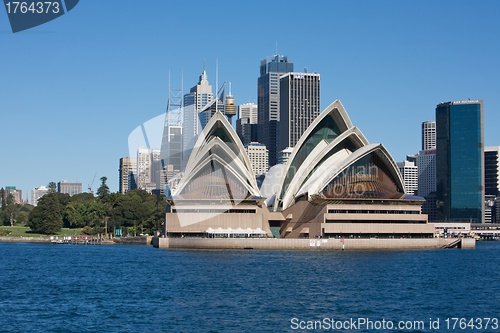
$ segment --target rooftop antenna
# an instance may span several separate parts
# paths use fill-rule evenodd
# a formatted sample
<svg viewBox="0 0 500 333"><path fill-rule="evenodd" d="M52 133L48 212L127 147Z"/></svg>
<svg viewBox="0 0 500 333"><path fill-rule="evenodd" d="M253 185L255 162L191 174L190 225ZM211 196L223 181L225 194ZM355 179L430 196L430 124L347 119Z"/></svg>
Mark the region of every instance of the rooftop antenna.
<svg viewBox="0 0 500 333"><path fill-rule="evenodd" d="M275 44L276 52L275 54L278 55L278 42L277 39Z"/></svg>

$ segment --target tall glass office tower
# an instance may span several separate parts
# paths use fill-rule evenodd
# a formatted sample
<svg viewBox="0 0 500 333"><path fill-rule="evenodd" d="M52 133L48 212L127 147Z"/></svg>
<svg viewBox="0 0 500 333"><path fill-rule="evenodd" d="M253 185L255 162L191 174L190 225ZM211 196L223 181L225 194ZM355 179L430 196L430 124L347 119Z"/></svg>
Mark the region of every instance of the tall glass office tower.
<svg viewBox="0 0 500 333"><path fill-rule="evenodd" d="M185 153L191 151L197 138L200 127L199 113L205 106L211 102L214 97L211 86L208 81L208 77L205 69L201 75L200 75L198 84L190 89L190 92L184 96L183 126L182 133L182 148L184 153L188 158L190 153Z"/></svg>
<svg viewBox="0 0 500 333"><path fill-rule="evenodd" d="M320 113L320 74L316 73L303 73L293 72L282 75L280 79L280 117L278 151L295 146L302 135L313 121L317 118Z"/></svg>
<svg viewBox="0 0 500 333"><path fill-rule="evenodd" d="M483 123L483 100L467 100L442 103L436 106L437 166L437 183L438 219L449 221L469 221L475 223L484 223L484 146Z"/></svg>
<svg viewBox="0 0 500 333"><path fill-rule="evenodd" d="M258 79L258 118L257 135L258 141L266 146L269 152L269 166L271 167L277 163L277 151L279 134L280 108L280 75L293 71L293 63L289 61L287 56L281 55L276 55L262 59L260 67L260 76Z"/></svg>

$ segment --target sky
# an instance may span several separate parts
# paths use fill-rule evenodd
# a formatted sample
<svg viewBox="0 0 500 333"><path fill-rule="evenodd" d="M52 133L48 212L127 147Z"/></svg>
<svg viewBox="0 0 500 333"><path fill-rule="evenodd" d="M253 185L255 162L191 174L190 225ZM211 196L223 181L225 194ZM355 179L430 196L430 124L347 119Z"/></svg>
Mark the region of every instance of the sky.
<svg viewBox="0 0 500 333"><path fill-rule="evenodd" d="M486 146L500 145L500 133L497 129L500 119L500 1L399 1L379 0L248 1L82 0L73 10L50 22L22 32L12 33L5 9L0 7L0 187L15 186L23 191L23 197L35 187L64 180L83 182L84 192L90 185L94 191L100 184L99 178L106 175L111 192L118 191L119 158L128 156L128 136L136 127L166 112L169 86L181 88L186 92L198 82L198 77L206 66L209 81L214 87L217 62L219 82L230 81L237 105L257 101L257 81L261 59L278 53L289 56L297 72L306 68L321 75L321 109L338 99L343 103L354 125L360 128L370 142L384 144L397 162L421 150L421 122L435 119L435 108L440 102L481 98L484 102L484 137Z"/></svg>

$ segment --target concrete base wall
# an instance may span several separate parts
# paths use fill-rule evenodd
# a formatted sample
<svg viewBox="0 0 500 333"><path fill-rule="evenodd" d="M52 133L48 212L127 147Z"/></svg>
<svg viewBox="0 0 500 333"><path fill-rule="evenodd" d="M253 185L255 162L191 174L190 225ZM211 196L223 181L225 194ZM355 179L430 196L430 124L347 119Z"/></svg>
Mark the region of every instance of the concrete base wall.
<svg viewBox="0 0 500 333"><path fill-rule="evenodd" d="M472 238L462 238L461 244L461 248L466 249L471 249L476 247L476 239Z"/></svg>
<svg viewBox="0 0 500 333"><path fill-rule="evenodd" d="M186 238L162 238L154 237L152 241L153 246L158 248L199 249L243 249L308 250L369 250L378 249L385 250L408 249L424 249L443 248L457 239L432 238L424 239L344 239L344 243L339 239L277 239L273 238L239 239ZM475 248L475 239L463 239L462 240L462 248Z"/></svg>
<svg viewBox="0 0 500 333"><path fill-rule="evenodd" d="M151 243L152 236L137 236L133 237L115 237L113 238L113 242L119 244L129 244L146 245L150 245Z"/></svg>

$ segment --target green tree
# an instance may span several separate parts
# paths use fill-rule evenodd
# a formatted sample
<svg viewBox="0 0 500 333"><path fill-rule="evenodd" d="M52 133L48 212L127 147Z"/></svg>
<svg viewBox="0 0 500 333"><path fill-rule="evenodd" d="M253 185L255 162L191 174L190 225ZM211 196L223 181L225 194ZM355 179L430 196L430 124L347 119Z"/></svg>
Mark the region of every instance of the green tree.
<svg viewBox="0 0 500 333"><path fill-rule="evenodd" d="M97 193L98 198L103 201L107 201L106 200L110 194L110 192L109 188L106 183L107 179L108 178L104 176L100 178L101 182L101 184L96 193Z"/></svg>
<svg viewBox="0 0 500 333"><path fill-rule="evenodd" d="M134 190L128 192L124 195L119 196L111 209L109 227L128 227L136 232L145 232L149 233L155 230L164 219L165 206L162 198L158 199L155 195L152 195L142 190Z"/></svg>
<svg viewBox="0 0 500 333"><path fill-rule="evenodd" d="M86 204L81 202L74 202L72 201L66 205L64 212L64 226L70 228L81 228L86 226L85 220L86 208Z"/></svg>
<svg viewBox="0 0 500 333"><path fill-rule="evenodd" d="M71 202L82 202L91 201L95 201L95 198L92 193L84 192L82 193L76 194L71 197Z"/></svg>
<svg viewBox="0 0 500 333"><path fill-rule="evenodd" d="M48 189L48 193L55 193L57 188L57 186L55 182L49 182L48 187L49 191Z"/></svg>
<svg viewBox="0 0 500 333"><path fill-rule="evenodd" d="M83 193L71 197L71 201L65 205L64 216L63 218L65 226L71 228L85 228L84 233L98 233L103 232L104 219L106 215L107 208L105 203L98 201L89 193Z"/></svg>
<svg viewBox="0 0 500 333"><path fill-rule="evenodd" d="M28 227L33 231L37 233L50 234L55 234L63 227L63 210L65 206L70 200L70 195L58 193L49 193L40 198L37 206L30 212L28 219Z"/></svg>
<svg viewBox="0 0 500 333"><path fill-rule="evenodd" d="M29 204L23 204L25 205L20 205L20 207L16 216L15 221L16 224L21 224L26 225L28 221L29 215L34 206L33 206Z"/></svg>
<svg viewBox="0 0 500 333"><path fill-rule="evenodd" d="M155 196L155 206L154 210L149 218L145 221L143 225L144 229L144 233L152 234L156 231L161 229L161 224L165 221L165 217L166 207L167 203L164 196Z"/></svg>
<svg viewBox="0 0 500 333"><path fill-rule="evenodd" d="M0 191L0 225L4 225L4 221L5 219L4 215L5 197L5 192L4 188L1 188Z"/></svg>
<svg viewBox="0 0 500 333"><path fill-rule="evenodd" d="M15 218L16 215L19 210L19 205L15 204L14 195L10 194L6 196L5 204L3 208L4 222L6 224L11 225L9 226L14 226L14 222Z"/></svg>
<svg viewBox="0 0 500 333"><path fill-rule="evenodd" d="M0 209L3 210L5 206L5 192L4 188L1 188L0 191L1 202L1 206Z"/></svg>

